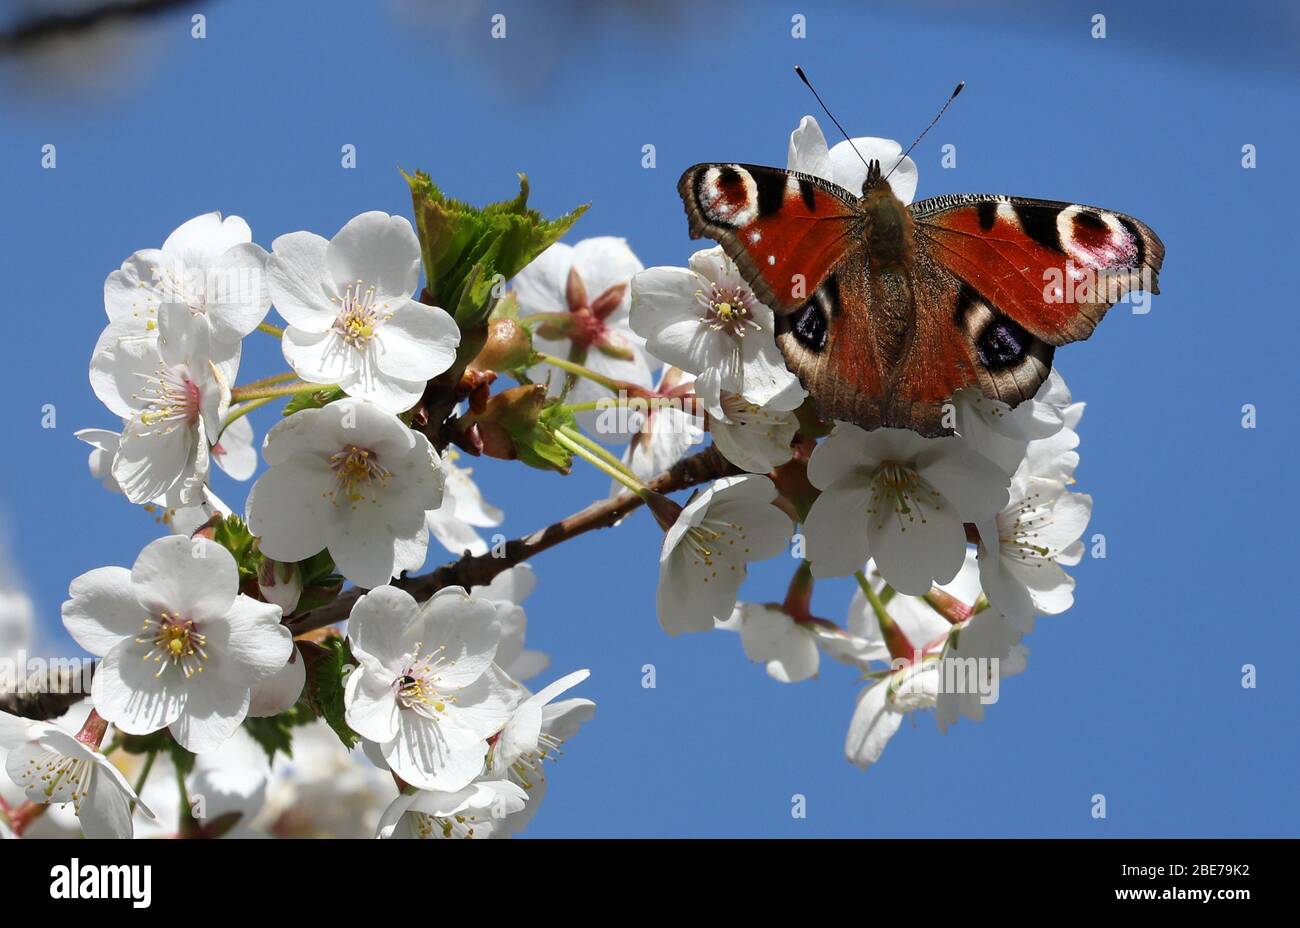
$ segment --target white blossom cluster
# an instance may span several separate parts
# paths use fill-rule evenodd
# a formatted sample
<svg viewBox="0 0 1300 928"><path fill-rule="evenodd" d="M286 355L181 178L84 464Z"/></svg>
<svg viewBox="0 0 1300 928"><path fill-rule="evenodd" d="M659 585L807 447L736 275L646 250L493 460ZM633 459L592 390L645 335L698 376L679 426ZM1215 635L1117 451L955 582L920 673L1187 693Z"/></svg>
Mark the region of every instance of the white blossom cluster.
<svg viewBox="0 0 1300 928"><path fill-rule="evenodd" d="M390 581L421 568L432 537L455 555L489 550L477 531L501 522L454 452L439 452L406 415L432 379L452 367L463 335L450 313L417 300L422 245L407 219L369 211L350 220L332 239L298 231L255 245L247 223L214 212L184 222L159 248L133 253L104 283L108 322L89 365L92 389L121 426L77 433L91 446L91 472L111 491L163 512L174 534L152 541L130 567L102 567L76 578L63 605L63 622L75 642L100 659L88 702L55 723L0 715L0 753L18 793L10 802L65 803L91 837L175 834L179 817L229 834L497 837L517 832L532 818L547 786L543 763L594 713L594 702L562 696L583 681L581 669L534 691L525 685L548 661L524 647L524 604L536 581L527 564L503 570L481 587L445 587L421 602ZM846 754L854 764L874 764L904 715L931 708L944 729L962 716L979 720L1002 679L1024 669L1024 641L1039 614L1058 614L1073 605L1073 580L1062 567L1079 563L1091 499L1072 490L1081 406L1054 372L1035 398L1013 409L970 390L953 397L955 436L929 439L901 430L819 422L810 399L776 346L773 310L761 302L719 247L694 253L687 266L645 268L622 238L551 245L511 282L519 317L533 338L530 362L513 372L522 383L542 383L594 442L558 430L555 439L614 478L614 489L656 498L644 485L709 437L736 472L698 490L683 506L661 498L655 514L666 531L660 555L657 618L667 633L737 630L747 656L783 684L812 679L823 654L856 669L865 683L849 723ZM289 622L304 592L298 565L326 556L341 579L366 592L355 600L346 624L343 720L362 750L350 754L324 720L301 727L291 755L270 759L246 730L250 721L290 713L306 697L311 660L319 659L320 634L296 637ZM203 528L232 513L210 490L213 462L237 481L258 472L255 437L245 413L269 400L321 389L335 392L286 415L262 439L263 461L242 513L265 568L247 577L233 554ZM858 189L866 170L848 142L828 148L819 126L807 116L790 137L789 167ZM243 339L259 330L278 335L290 373L237 387ZM791 594L781 604L757 604L739 598L750 563L790 554ZM178 775L203 808L183 807L166 752L141 756L112 750L119 741L165 731L195 761ZM855 575L859 586L843 625L817 616L811 602L816 579ZM853 141L865 158L893 164L900 147L888 139ZM905 157L888 181L908 203L917 182L916 166ZM47 833L70 828L67 810L40 823ZM282 329L265 321L273 305L286 324ZM621 459L595 443L626 445Z"/></svg>

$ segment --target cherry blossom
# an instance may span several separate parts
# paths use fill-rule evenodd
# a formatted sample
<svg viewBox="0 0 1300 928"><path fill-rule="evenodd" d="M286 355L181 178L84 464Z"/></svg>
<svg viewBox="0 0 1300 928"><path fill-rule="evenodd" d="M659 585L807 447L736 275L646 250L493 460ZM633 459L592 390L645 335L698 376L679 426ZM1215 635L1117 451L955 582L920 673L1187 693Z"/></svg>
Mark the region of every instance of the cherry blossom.
<svg viewBox="0 0 1300 928"><path fill-rule="evenodd" d="M248 526L260 537L260 550L277 561L296 562L327 548L342 576L364 587L380 587L402 571L423 565L429 544L425 513L442 505L443 477L436 453L425 436L406 427L399 418L370 403L346 398L319 409L302 410L280 421L267 435L262 453L270 467L253 485L247 501Z"/></svg>
<svg viewBox="0 0 1300 928"><path fill-rule="evenodd" d="M731 615L748 563L773 557L784 550L792 532L789 518L772 504L777 488L764 476L747 475L720 479L693 499L683 510L667 532L661 553L657 605L660 624L671 636L686 631L706 631Z"/></svg>
<svg viewBox="0 0 1300 928"><path fill-rule="evenodd" d="M234 733L248 713L251 688L283 668L293 650L290 632L280 624L280 609L239 593L239 576L235 560L225 548L207 539L166 536L144 547L131 570L104 566L74 579L62 608L63 623L74 640L92 654L102 658L92 681L92 701L99 714L128 734L147 734L167 727L178 743L195 754L213 750Z"/></svg>
<svg viewBox="0 0 1300 928"><path fill-rule="evenodd" d="M281 340L286 359L303 381L339 385L349 396L369 400L396 414L410 408L421 397L426 381L448 369L454 359L461 333L448 312L411 299L420 279L420 245L410 223L404 218L373 210L354 217L330 240L303 230L275 238L267 268L270 292L276 309L289 324Z"/></svg>

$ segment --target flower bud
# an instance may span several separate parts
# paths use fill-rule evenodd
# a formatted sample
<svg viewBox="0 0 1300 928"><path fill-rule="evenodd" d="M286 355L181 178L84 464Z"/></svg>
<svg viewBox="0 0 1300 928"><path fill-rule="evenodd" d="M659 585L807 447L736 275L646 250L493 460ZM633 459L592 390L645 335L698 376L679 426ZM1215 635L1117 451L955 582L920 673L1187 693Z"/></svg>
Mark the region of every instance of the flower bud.
<svg viewBox="0 0 1300 928"><path fill-rule="evenodd" d="M527 328L512 318L497 318L490 323L485 344L471 364L469 369L481 371L502 371L515 370L526 366L533 356L532 336Z"/></svg>
<svg viewBox="0 0 1300 928"><path fill-rule="evenodd" d="M297 564L280 562L265 557L258 568L258 584L262 597L269 603L279 606L283 615L290 615L296 609L303 589L301 575Z"/></svg>

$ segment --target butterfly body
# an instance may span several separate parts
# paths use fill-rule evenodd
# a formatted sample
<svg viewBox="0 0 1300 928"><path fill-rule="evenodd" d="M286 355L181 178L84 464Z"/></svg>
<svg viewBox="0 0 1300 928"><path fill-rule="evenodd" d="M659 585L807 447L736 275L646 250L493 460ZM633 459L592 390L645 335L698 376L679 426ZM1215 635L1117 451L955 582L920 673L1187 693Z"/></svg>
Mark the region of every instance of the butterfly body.
<svg viewBox="0 0 1300 928"><path fill-rule="evenodd" d="M693 237L709 236L721 243L757 296L777 313L777 345L825 417L853 422L865 428L900 427L931 436L953 432L946 407L955 392L971 386L1012 407L1033 396L1050 372L1055 346L1089 336L1107 309L1132 289L1158 292L1156 277L1163 259L1163 245L1151 230L1134 218L1102 209L1061 202L987 195L948 195L904 206L872 161L860 197L819 177L752 164L701 164L686 170L679 184Z"/></svg>

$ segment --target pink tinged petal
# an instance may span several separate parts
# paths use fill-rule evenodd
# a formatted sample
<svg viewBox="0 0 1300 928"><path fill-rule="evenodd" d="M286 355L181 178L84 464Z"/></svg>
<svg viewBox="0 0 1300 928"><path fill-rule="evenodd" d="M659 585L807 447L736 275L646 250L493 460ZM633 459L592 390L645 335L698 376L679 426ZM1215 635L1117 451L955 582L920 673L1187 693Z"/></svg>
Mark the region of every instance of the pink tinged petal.
<svg viewBox="0 0 1300 928"><path fill-rule="evenodd" d="M329 243L325 255L325 262L336 292L341 293L361 280L364 287L375 287L377 301L411 296L419 281L421 256L419 242L409 222L402 216L392 216L377 210L358 215L345 224Z"/></svg>
<svg viewBox="0 0 1300 928"><path fill-rule="evenodd" d="M472 731L455 726L440 724L408 711L403 713L401 729L397 737L382 746L384 761L406 782L421 789L452 791L464 788L482 772L488 747L486 740Z"/></svg>
<svg viewBox="0 0 1300 928"><path fill-rule="evenodd" d="M256 470L257 456L252 425L247 418L241 418L236 420L222 432L218 444L212 448L211 457L223 471L234 479L242 481L249 479Z"/></svg>
<svg viewBox="0 0 1300 928"><path fill-rule="evenodd" d="M511 285L521 307L528 313L556 313L569 311L565 295L565 285L572 263L573 247L565 243L556 243L549 247L516 275Z"/></svg>
<svg viewBox="0 0 1300 928"><path fill-rule="evenodd" d="M290 658L279 671L255 684L251 690L248 714L251 717L271 717L287 711L295 705L301 696L305 686L306 678L305 660L295 647Z"/></svg>
<svg viewBox="0 0 1300 928"><path fill-rule="evenodd" d="M198 620L217 619L227 614L234 604L239 585L238 568L232 555L222 546L205 538L192 539L179 536L170 536L153 541L142 550L132 569L131 577L141 601L147 608L181 614L183 619Z"/></svg>
<svg viewBox="0 0 1300 928"><path fill-rule="evenodd" d="M388 666L401 659L408 649L409 630L421 619L421 609L410 594L395 587L381 585L369 591L354 604L348 619L347 635L353 649L363 651L377 659L383 665Z"/></svg>
<svg viewBox="0 0 1300 928"><path fill-rule="evenodd" d="M247 503L248 526L259 538L259 549L274 559L286 562L296 562L317 553L326 546L336 509L331 496L337 481L323 460L306 458L272 467L256 481L250 491ZM292 419L307 413L297 413Z"/></svg>
<svg viewBox="0 0 1300 928"><path fill-rule="evenodd" d="M962 519L945 499L933 499L923 484L906 499L908 511L900 511L902 504L883 494L873 505L877 512L867 517L867 543L878 569L887 582L899 592L911 595L924 595L936 583L946 583L955 577L965 561L965 532Z"/></svg>
<svg viewBox="0 0 1300 928"><path fill-rule="evenodd" d="M460 341L460 331L451 316L442 309L408 300L396 307L378 328L376 338L378 344L377 363L381 371L391 376L409 380L428 380L447 370L455 359L457 347Z"/></svg>
<svg viewBox="0 0 1300 928"><path fill-rule="evenodd" d="M135 638L149 615L141 604L132 585L131 572L121 567L102 567L83 574L71 582L69 598L62 606L63 622L69 634L85 650L97 656L104 656L121 641Z"/></svg>
<svg viewBox="0 0 1300 928"><path fill-rule="evenodd" d="M871 504L870 490L863 486L833 487L822 492L811 507L804 526L807 558L811 561L814 576L819 578L849 575L863 567L870 553L867 530L868 508Z"/></svg>
<svg viewBox="0 0 1300 928"><path fill-rule="evenodd" d="M391 680L387 674L381 675L364 661L348 675L345 687L345 714L349 726L365 739L380 744L385 744L396 738L400 732L402 715Z"/></svg>
<svg viewBox="0 0 1300 928"><path fill-rule="evenodd" d="M292 326L306 332L324 333L332 326L338 313L337 295L326 267L326 253L329 242L322 237L308 232L294 232L274 239L266 270L269 295L279 314Z"/></svg>
<svg viewBox="0 0 1300 928"><path fill-rule="evenodd" d="M204 680L200 685L192 686L182 715L169 726L172 735L181 746L194 754L202 754L217 750L234 735L247 716L250 700L249 689L235 690L216 681Z"/></svg>
<svg viewBox="0 0 1300 928"><path fill-rule="evenodd" d="M845 745L847 759L863 770L878 761L889 741L901 725L903 713L895 711L888 705L889 683L887 678L866 690L859 696L851 721Z"/></svg>
<svg viewBox="0 0 1300 928"><path fill-rule="evenodd" d="M182 675L165 672L158 676L159 664L143 658L147 648L124 642L109 652L97 667L92 683L92 701L99 714L127 734L148 734L168 726L182 716L188 696Z"/></svg>
<svg viewBox="0 0 1300 928"><path fill-rule="evenodd" d="M208 322L214 339L228 343L235 342L253 332L264 319L271 305L266 272L267 253L259 246L250 242L231 247L210 266L206 293Z"/></svg>

